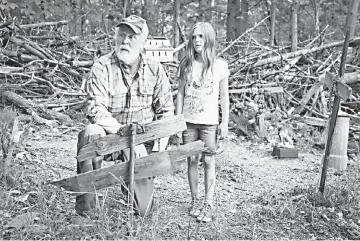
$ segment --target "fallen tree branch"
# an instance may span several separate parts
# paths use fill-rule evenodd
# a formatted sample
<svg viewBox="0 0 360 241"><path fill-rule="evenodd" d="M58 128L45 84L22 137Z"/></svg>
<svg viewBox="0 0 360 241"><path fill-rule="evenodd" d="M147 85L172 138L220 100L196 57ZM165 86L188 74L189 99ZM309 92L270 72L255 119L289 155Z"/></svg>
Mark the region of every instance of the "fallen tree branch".
<svg viewBox="0 0 360 241"><path fill-rule="evenodd" d="M68 23L68 21L66 20L61 20L63 21L53 22L48 22L38 23L22 25L17 25L22 29L38 28L49 26L56 26L67 25Z"/></svg>
<svg viewBox="0 0 360 241"><path fill-rule="evenodd" d="M282 60L285 60L290 58L294 58L301 55L304 55L323 50L323 49L337 47L342 45L344 41L337 41L331 43L309 49L304 49L289 53L284 54L279 56L276 56L261 60L249 64L245 63L248 61L239 61L234 63L237 64L242 63L246 64L245 69L244 67L240 67L236 68L231 71L233 73L237 73L241 68L243 71L248 69L251 68L257 67L272 63L273 64ZM360 36L353 40L355 41L356 40L360 40Z"/></svg>
<svg viewBox="0 0 360 241"><path fill-rule="evenodd" d="M61 122L66 123L70 123L72 122L70 117L64 114L56 112L57 111L50 110L38 105L31 101L30 101L15 93L10 91L3 91L5 92L0 92L0 95L8 101L14 104L19 107L24 109L28 112L30 111L39 112L39 115L47 119L55 119L60 121Z"/></svg>

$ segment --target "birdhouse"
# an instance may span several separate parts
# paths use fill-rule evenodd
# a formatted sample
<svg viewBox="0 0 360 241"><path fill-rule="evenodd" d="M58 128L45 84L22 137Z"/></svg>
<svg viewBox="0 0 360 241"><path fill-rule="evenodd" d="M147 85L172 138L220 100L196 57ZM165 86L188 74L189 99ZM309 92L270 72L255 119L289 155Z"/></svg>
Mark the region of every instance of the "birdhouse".
<svg viewBox="0 0 360 241"><path fill-rule="evenodd" d="M147 41L145 47L145 52L147 57L156 61L163 62L169 62L173 61L173 49L171 45L170 40L165 37L159 36L161 37L154 37L147 39Z"/></svg>

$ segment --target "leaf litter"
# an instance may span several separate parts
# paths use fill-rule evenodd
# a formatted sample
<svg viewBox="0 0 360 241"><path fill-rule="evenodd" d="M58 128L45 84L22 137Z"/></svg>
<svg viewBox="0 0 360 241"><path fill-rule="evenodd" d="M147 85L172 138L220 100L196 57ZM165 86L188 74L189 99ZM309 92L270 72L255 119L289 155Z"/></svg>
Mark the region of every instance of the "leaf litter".
<svg viewBox="0 0 360 241"><path fill-rule="evenodd" d="M135 239L276 239L280 238L299 239L327 239L331 238L352 239L359 239L360 205L358 182L358 162L355 160L344 175L335 175L334 171L329 170L326 192L324 196L318 194L317 189L321 168L321 152L307 153L300 152L300 157L296 159L277 159L270 156L268 145L255 145L237 137L233 136L221 142L223 151L217 156L217 176L215 218L210 224L197 223L187 212L190 201L190 194L187 180L186 165L183 170L173 174L156 177L155 199L157 208L148 218L136 218L137 228ZM0 212L2 230L0 239L33 239L37 238L56 239L74 239L81 238L104 239L126 239L126 201L118 187L112 187L101 191L106 199L99 204L100 218L90 222L80 221L74 210L75 197L58 188L45 184L48 180L76 175L76 132L71 132L62 137L46 135L40 130L29 137L29 144L25 154L18 154L13 166L18 182L14 187L2 185ZM203 167L199 167L200 172L199 193L204 193L203 177Z"/></svg>

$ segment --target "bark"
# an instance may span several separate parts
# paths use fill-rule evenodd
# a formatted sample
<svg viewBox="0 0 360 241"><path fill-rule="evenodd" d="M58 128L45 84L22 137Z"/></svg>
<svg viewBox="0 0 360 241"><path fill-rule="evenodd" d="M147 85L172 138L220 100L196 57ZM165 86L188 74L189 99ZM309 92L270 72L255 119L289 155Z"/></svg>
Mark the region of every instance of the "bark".
<svg viewBox="0 0 360 241"><path fill-rule="evenodd" d="M132 11L131 12L132 6L133 1L131 0L124 0L123 11L123 16L125 17L130 16Z"/></svg>
<svg viewBox="0 0 360 241"><path fill-rule="evenodd" d="M248 20L248 1L246 0L241 0L241 10L239 18L240 18L238 32L237 36L239 36L246 32L247 28Z"/></svg>
<svg viewBox="0 0 360 241"><path fill-rule="evenodd" d="M360 0L353 0L349 2L347 17L346 19L345 26L349 26L350 30L350 39L352 39L354 37L356 24L357 24L357 16L359 4ZM344 29L344 34L346 31L346 29Z"/></svg>
<svg viewBox="0 0 360 241"><path fill-rule="evenodd" d="M240 14L240 0L228 0L227 11L227 41L229 42L232 40L236 39L239 35L238 36L239 31L237 30L238 28L238 21L239 23L237 16L241 15Z"/></svg>
<svg viewBox="0 0 360 241"><path fill-rule="evenodd" d="M211 22L212 16L212 1L210 0L199 0L199 21Z"/></svg>
<svg viewBox="0 0 360 241"><path fill-rule="evenodd" d="M320 2L317 0L312 0L312 2L311 2L313 6L314 14L314 32L315 30L314 35L317 36L318 36L320 31L319 28L319 16L320 6Z"/></svg>
<svg viewBox="0 0 360 241"><path fill-rule="evenodd" d="M157 16L159 15L159 11L157 10L156 12L155 7L154 0L144 0L143 9L142 11L143 17L147 22L147 23L149 30L150 35L155 36L157 32Z"/></svg>
<svg viewBox="0 0 360 241"><path fill-rule="evenodd" d="M22 47L28 51L41 59L49 59L49 57L43 52L45 51L39 51L36 47L32 46L31 46L24 41L16 37L12 36L9 40L20 47Z"/></svg>
<svg viewBox="0 0 360 241"><path fill-rule="evenodd" d="M298 30L297 17L298 9L299 3L298 5L298 0L293 0L293 2L291 8L291 52L293 52L297 50L298 40L298 36L297 32Z"/></svg>
<svg viewBox="0 0 360 241"><path fill-rule="evenodd" d="M276 15L276 0L272 0L271 5L271 15L270 22L271 20L270 33L270 46L275 46L275 31Z"/></svg>
<svg viewBox="0 0 360 241"><path fill-rule="evenodd" d="M123 17L127 17L127 10L129 2L129 0L124 0L123 13Z"/></svg>
<svg viewBox="0 0 360 241"><path fill-rule="evenodd" d="M71 8L71 21L69 25L71 28L69 32L70 32L70 35L74 36L79 35L78 27L77 21L80 14L80 12L78 12L77 1L75 0L70 0Z"/></svg>
<svg viewBox="0 0 360 241"><path fill-rule="evenodd" d="M2 51L2 55L3 54L9 57L13 58L17 58L19 61L20 62L25 63L23 62L28 62L33 61L39 59L35 56L24 54L22 54L19 50L18 52L10 50L4 49Z"/></svg>
<svg viewBox="0 0 360 241"><path fill-rule="evenodd" d="M85 10L86 5L87 7L86 0L80 0L80 6L79 4L80 10L80 15L81 13L80 17L81 21L80 19L80 33L82 37L84 35L85 21L86 20L85 15L86 11Z"/></svg>
<svg viewBox="0 0 360 241"><path fill-rule="evenodd" d="M174 0L174 20L173 24L174 34L174 38L173 42L174 44L174 48L178 46L179 46L180 42L180 31L178 25L180 25L180 0ZM178 58L178 53L176 53L175 56L175 58Z"/></svg>

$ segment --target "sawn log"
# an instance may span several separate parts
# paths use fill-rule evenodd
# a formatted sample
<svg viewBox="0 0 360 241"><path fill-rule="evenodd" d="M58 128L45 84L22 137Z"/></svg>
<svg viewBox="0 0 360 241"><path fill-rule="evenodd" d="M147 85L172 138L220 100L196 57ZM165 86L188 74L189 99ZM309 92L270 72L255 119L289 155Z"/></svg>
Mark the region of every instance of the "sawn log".
<svg viewBox="0 0 360 241"><path fill-rule="evenodd" d="M178 171L182 169L182 164L186 162L187 157L198 154L206 150L204 143L201 141L197 141L185 145L179 146L167 151L154 153L148 156L135 159L134 176L135 180L145 178L162 175ZM97 169L97 170L81 174L68 178L52 181L51 184L61 187L75 195L79 195L88 192L92 192L111 186L123 183L129 181L129 162L124 162L104 168Z"/></svg>

